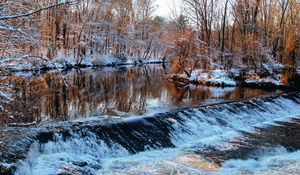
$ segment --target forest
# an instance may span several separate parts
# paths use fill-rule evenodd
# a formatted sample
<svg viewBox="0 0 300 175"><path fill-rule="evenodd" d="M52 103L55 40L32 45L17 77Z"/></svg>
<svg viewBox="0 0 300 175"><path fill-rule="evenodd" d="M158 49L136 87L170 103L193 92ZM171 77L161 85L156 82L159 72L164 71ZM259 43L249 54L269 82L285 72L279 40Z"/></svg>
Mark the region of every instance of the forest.
<svg viewBox="0 0 300 175"><path fill-rule="evenodd" d="M259 69L264 63L273 64L277 63L296 67L299 57L299 28L300 6L298 0L228 0L224 1L216 0L183 0L183 4L179 11L175 9L173 13L168 17L155 16L156 5L154 0L43 0L39 1L29 0L2 0L0 6L1 45L0 56L2 66L14 61L22 62L30 59L34 62L42 62L46 60L58 60L73 61L80 65L85 61L96 62L106 58L117 58L123 61L127 59L138 60L155 59L168 60L176 60L180 67L195 66L210 69L218 68L227 69L244 66Z"/></svg>
<svg viewBox="0 0 300 175"><path fill-rule="evenodd" d="M300 118L300 0L0 0L0 175L76 175L115 175L206 174L210 175L221 174L298 174L300 170Z"/></svg>

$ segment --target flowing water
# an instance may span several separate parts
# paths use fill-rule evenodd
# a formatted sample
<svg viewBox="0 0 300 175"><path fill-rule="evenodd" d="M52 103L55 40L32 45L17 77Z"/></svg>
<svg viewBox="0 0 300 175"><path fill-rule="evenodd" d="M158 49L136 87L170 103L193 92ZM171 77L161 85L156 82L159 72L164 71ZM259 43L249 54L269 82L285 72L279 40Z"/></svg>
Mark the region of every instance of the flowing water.
<svg viewBox="0 0 300 175"><path fill-rule="evenodd" d="M20 163L17 174L116 174L250 174L297 174L299 170L300 154L299 150L300 146L300 119L296 118L300 115L300 94L293 94L280 97L221 104L195 108L188 108L147 116L139 119L135 118L129 118L119 121L101 122L94 119L82 123L72 122L47 126L40 132L35 141L31 146L25 160Z"/></svg>
<svg viewBox="0 0 300 175"><path fill-rule="evenodd" d="M32 78L32 74L23 78L27 80L39 78L46 83L44 91L57 92L59 98L51 97L55 94L42 93L37 96L25 95L34 99L40 99L40 103L36 104L32 101L32 106L37 108L35 121L39 125L27 128L5 127L2 131L3 138L19 137L19 142L12 142L13 148L8 148L6 153L1 153L2 167L14 167L16 175L64 175L68 174L97 175L105 174L117 175L130 174L134 175L185 174L189 175L210 174L300 174L300 94L295 92L282 95L275 95L280 92L269 92L255 89L233 88L183 87L179 87L166 81L162 78L166 70L159 66L137 68L124 68L116 70L86 70L82 72L69 72L59 76L57 73L40 75ZM59 103L57 110L49 114L50 106ZM64 86L66 94L62 98ZM39 86L30 87L34 90ZM19 156L12 157L17 152ZM55 78L47 79L50 75ZM54 102L50 100L44 100L54 98Z"/></svg>

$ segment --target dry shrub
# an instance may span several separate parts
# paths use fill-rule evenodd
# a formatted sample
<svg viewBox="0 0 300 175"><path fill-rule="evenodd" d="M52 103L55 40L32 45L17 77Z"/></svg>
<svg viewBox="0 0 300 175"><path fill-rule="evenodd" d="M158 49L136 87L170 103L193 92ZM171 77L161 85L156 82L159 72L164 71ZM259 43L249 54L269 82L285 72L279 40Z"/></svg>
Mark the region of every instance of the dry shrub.
<svg viewBox="0 0 300 175"><path fill-rule="evenodd" d="M201 51L201 48L203 44L198 39L198 33L194 30L192 28L188 30L185 33L176 35L171 43L172 47L171 51L173 58L173 72L176 73L183 72L189 77L192 70L198 67L201 65L199 56Z"/></svg>
<svg viewBox="0 0 300 175"><path fill-rule="evenodd" d="M281 83L285 85L287 85L289 81L290 77L290 76L286 74L282 76L281 79Z"/></svg>
<svg viewBox="0 0 300 175"><path fill-rule="evenodd" d="M283 70L281 79L281 83L285 85L287 85L290 81L295 75L296 71L296 68L292 66L286 66Z"/></svg>
<svg viewBox="0 0 300 175"><path fill-rule="evenodd" d="M182 72L182 69L179 64L177 60L175 59L174 58L172 65L172 73L177 74Z"/></svg>
<svg viewBox="0 0 300 175"><path fill-rule="evenodd" d="M286 60L284 60L286 64L292 65L294 64L294 60L292 59L291 59L293 54L295 53L297 40L297 36L295 34L291 34L288 38L285 45L285 50L284 59Z"/></svg>

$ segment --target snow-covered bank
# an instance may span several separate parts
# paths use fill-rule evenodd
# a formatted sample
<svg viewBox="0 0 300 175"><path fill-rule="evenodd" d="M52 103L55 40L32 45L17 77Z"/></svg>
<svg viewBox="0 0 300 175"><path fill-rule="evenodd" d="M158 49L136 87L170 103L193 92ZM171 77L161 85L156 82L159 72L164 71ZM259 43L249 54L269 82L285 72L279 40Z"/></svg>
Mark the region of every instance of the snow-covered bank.
<svg viewBox="0 0 300 175"><path fill-rule="evenodd" d="M193 70L190 77L189 77L184 74L173 74L169 76L168 77L169 80L180 83L186 84L190 83L194 84L198 84L212 86L224 86L228 87L235 86L238 84L231 78L229 78L229 76L227 72L223 70L218 70L206 71L198 69L194 70Z"/></svg>
<svg viewBox="0 0 300 175"><path fill-rule="evenodd" d="M211 86L232 87L240 85L244 87L261 88L285 88L297 85L299 80L299 72L295 72L295 74L289 83L285 82L284 71L283 65L274 65L270 68L265 65L264 69L256 72L253 70L234 69L228 70L222 70L218 69L214 70L210 70L196 69L191 72L190 77L183 73L179 74L172 74L167 77L168 80L177 83L185 85L190 84L195 84Z"/></svg>
<svg viewBox="0 0 300 175"><path fill-rule="evenodd" d="M24 57L16 59L9 59L0 61L0 69L3 71L13 72L30 71L44 71L58 69L60 70L65 69L78 68L97 67L110 67L128 65L135 65L158 64L162 64L167 62L157 59L135 60L137 59L125 59L106 56L106 57L103 56L98 58L85 58L80 61L68 58L66 59L60 59L50 60L46 58L41 59L41 58L37 59L37 58Z"/></svg>
<svg viewBox="0 0 300 175"><path fill-rule="evenodd" d="M200 84L210 85L215 86L236 86L237 84L230 76L227 71L221 70L214 70L207 72L202 71L204 70L194 70L192 73L190 78L189 79L190 82L197 82Z"/></svg>

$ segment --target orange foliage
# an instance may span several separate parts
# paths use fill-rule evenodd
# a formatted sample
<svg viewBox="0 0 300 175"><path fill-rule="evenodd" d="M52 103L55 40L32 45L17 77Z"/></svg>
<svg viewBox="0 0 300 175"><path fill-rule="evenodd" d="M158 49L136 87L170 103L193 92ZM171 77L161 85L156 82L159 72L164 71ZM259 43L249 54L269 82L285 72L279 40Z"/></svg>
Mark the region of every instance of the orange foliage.
<svg viewBox="0 0 300 175"><path fill-rule="evenodd" d="M190 76L190 70L200 66L200 59L199 55L201 54L205 55L207 50L205 45L199 42L198 38L198 34L194 29L190 28L185 33L181 34L176 34L172 42L173 48L172 46L173 60L173 66L172 64L173 72L176 73L183 72L187 74L187 76Z"/></svg>
<svg viewBox="0 0 300 175"><path fill-rule="evenodd" d="M176 61L175 59L172 64L172 72L176 74L180 73L182 70L182 69L178 63L177 59Z"/></svg>
<svg viewBox="0 0 300 175"><path fill-rule="evenodd" d="M284 68L282 76L281 81L282 84L287 85L290 81L295 75L296 70L295 68L291 66L288 66Z"/></svg>
<svg viewBox="0 0 300 175"><path fill-rule="evenodd" d="M287 85L289 81L290 78L288 74L284 74L281 79L281 83L285 85Z"/></svg>
<svg viewBox="0 0 300 175"><path fill-rule="evenodd" d="M296 49L297 37L294 32L289 36L288 36L285 46L285 60L284 60L286 64L291 65L293 65L293 60L291 59L292 55L295 51Z"/></svg>

